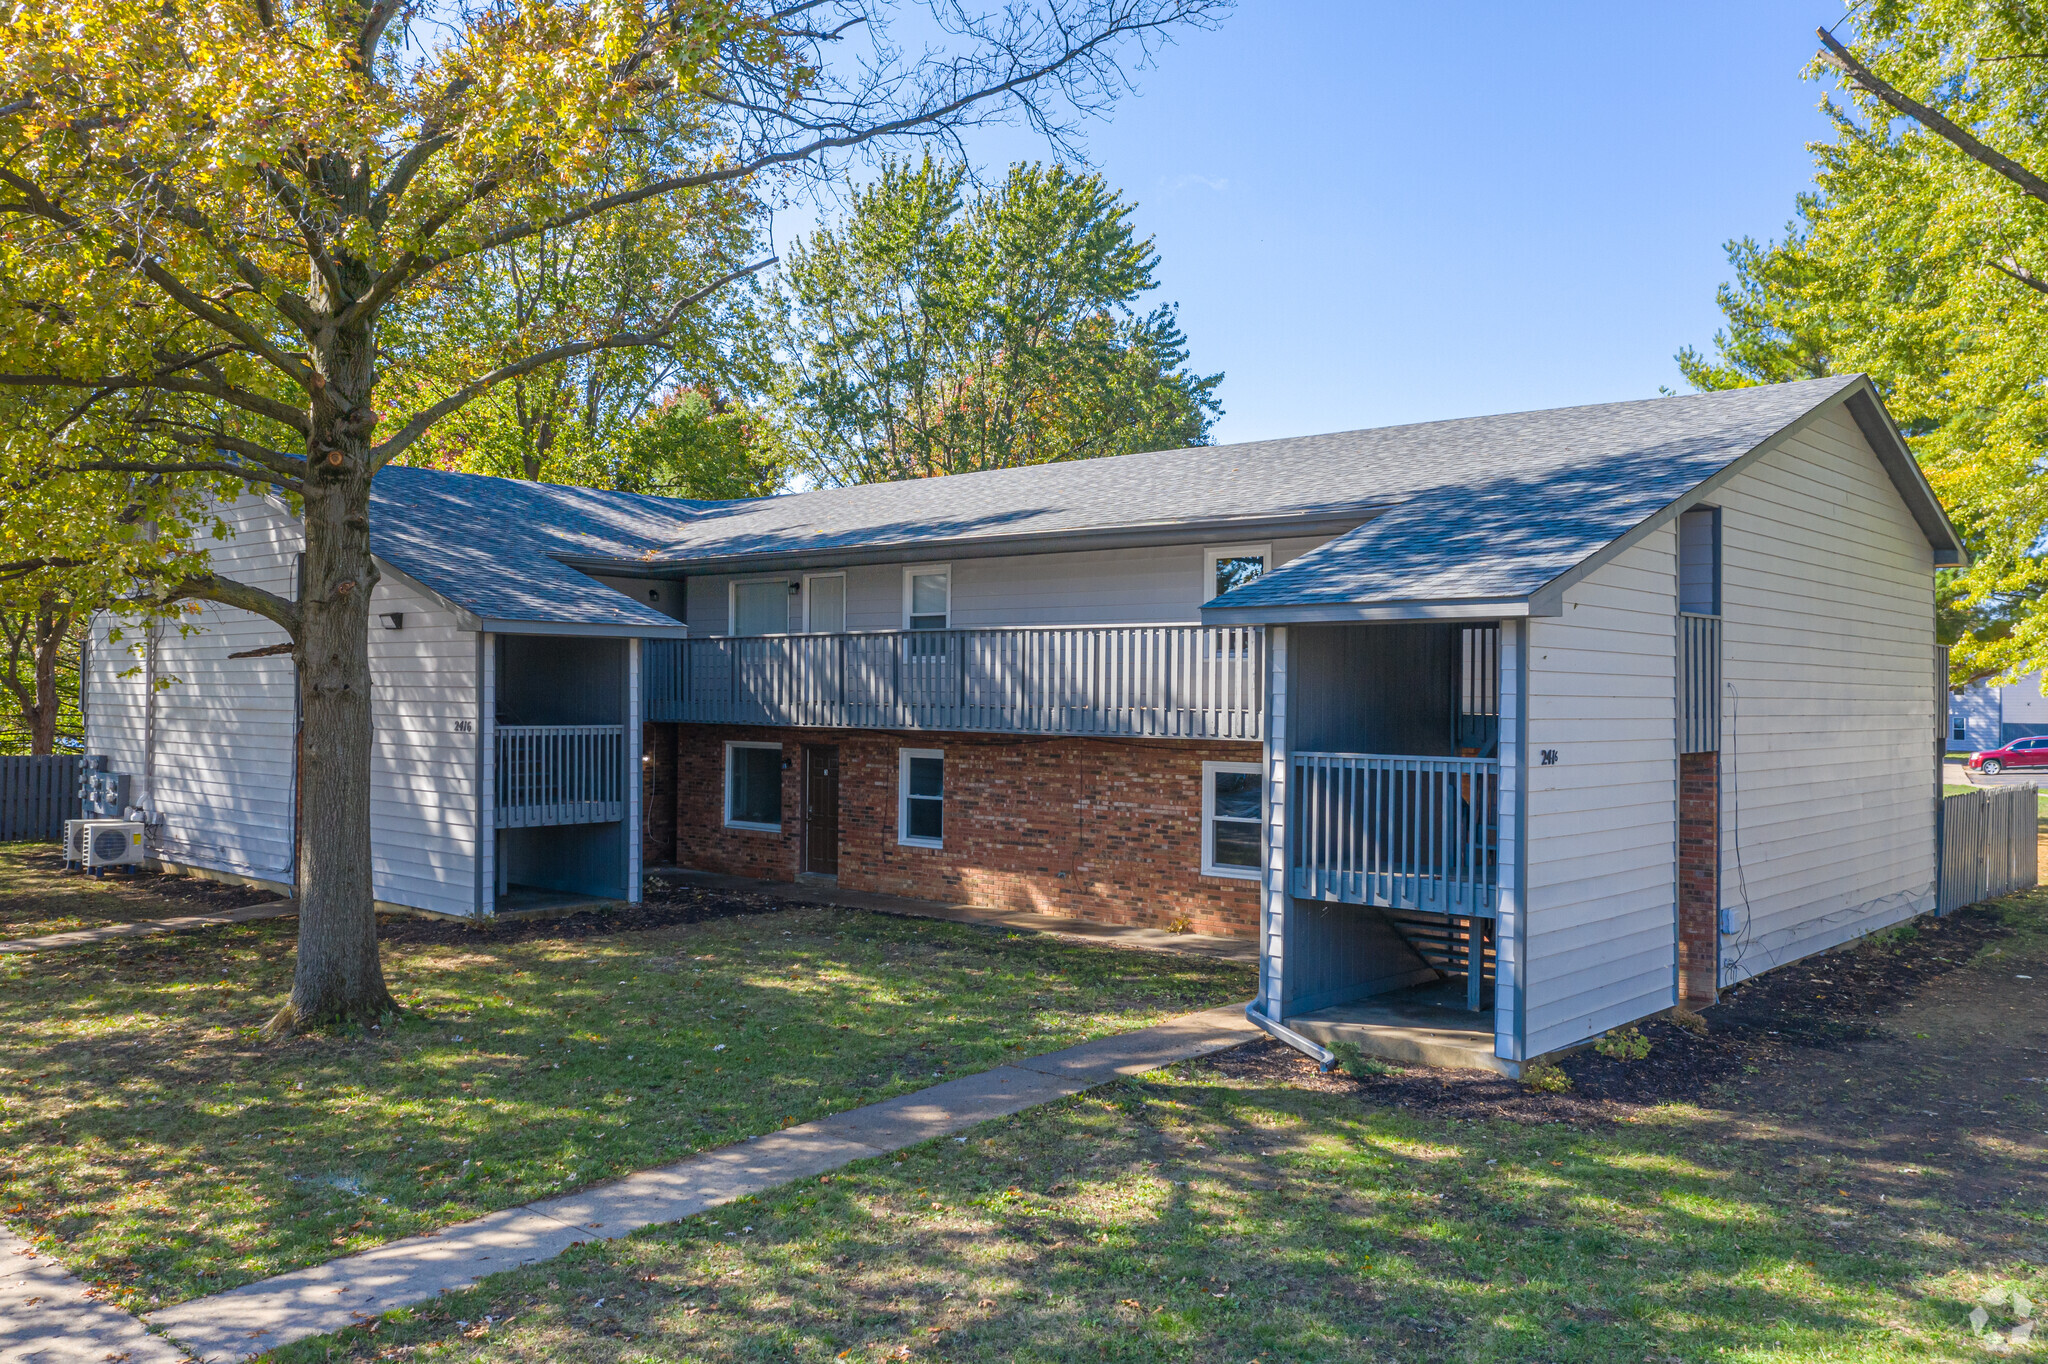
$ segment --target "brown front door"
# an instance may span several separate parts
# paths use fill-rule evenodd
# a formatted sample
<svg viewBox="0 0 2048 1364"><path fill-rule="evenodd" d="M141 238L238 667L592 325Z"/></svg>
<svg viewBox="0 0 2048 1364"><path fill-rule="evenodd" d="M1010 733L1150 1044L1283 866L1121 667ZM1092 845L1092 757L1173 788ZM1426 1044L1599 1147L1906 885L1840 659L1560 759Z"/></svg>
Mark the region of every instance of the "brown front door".
<svg viewBox="0 0 2048 1364"><path fill-rule="evenodd" d="M835 745L805 745L804 750L804 823L803 828L804 870L810 874L836 875L838 859L839 797L839 748Z"/></svg>

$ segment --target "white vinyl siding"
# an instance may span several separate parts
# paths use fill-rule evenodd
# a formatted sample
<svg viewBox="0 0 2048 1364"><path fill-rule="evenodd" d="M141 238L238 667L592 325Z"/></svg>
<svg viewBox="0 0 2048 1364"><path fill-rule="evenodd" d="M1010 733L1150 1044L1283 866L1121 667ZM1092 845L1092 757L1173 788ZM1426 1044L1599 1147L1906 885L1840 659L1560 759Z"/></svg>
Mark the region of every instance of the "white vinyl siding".
<svg viewBox="0 0 2048 1364"><path fill-rule="evenodd" d="M158 851L174 864L286 883L292 878L296 739L296 681L290 656L232 659L228 655L284 642L282 629L241 610L206 604L186 616L189 633L167 624L158 628L155 673L176 680L155 696L154 790L144 780L143 740L149 706L142 676L122 680L117 673L141 662L105 639L115 619L102 616L94 627L86 751L109 754L111 768L135 776L134 797L163 819ZM373 885L378 901L460 915L475 911L478 868L480 702L476 679L477 636L457 629L451 612L388 576L379 583L371 602ZM295 598L300 529L291 517L263 498L243 497L223 511L233 537L208 545L217 572ZM381 616L402 613L402 629L385 629Z"/></svg>
<svg viewBox="0 0 2048 1364"><path fill-rule="evenodd" d="M1566 592L1561 616L1530 621L1528 737L1528 870L1522 968L1525 1056L1541 1055L1671 1005L1675 962L1677 762L1676 757L1676 537L1667 525ZM1555 764L1544 764L1545 750L1557 753Z"/></svg>
<svg viewBox="0 0 2048 1364"><path fill-rule="evenodd" d="M949 625L957 629L1025 625L1155 624L1200 624L1199 606L1214 595L1202 544L1152 548L1061 552L982 558L951 558ZM904 624L904 564L926 562L931 556L908 548L900 562L845 566L845 628L854 631L898 631ZM730 576L701 576L688 579L689 618L693 635L730 631ZM1283 564L1326 542L1328 536L1280 538L1271 543L1272 566ZM830 564L815 571L838 573L842 568Z"/></svg>
<svg viewBox="0 0 2048 1364"><path fill-rule="evenodd" d="M1724 669L1721 846L1721 904L1734 910L1741 931L1723 940L1724 984L1848 940L1932 908L1935 875L1933 773L1934 708L1931 550L1851 419L1837 408L1762 457L1715 496L1722 508Z"/></svg>
<svg viewBox="0 0 2048 1364"><path fill-rule="evenodd" d="M163 820L157 849L168 861L289 884L293 865L296 699L295 669L288 655L234 660L228 655L287 642L284 630L259 616L219 605L193 603L180 628L167 622L156 629L155 676L176 679L155 694L153 774L147 807ZM208 544L214 571L288 599L297 597L298 528L259 497L243 497L221 511L232 536Z"/></svg>
<svg viewBox="0 0 2048 1364"><path fill-rule="evenodd" d="M1712 494L1721 511L1722 710L1720 896L1740 930L1721 938L1724 985L1931 909L1934 883L1932 550L1850 418L1836 410L1781 441ZM1675 526L1665 525L1565 592L1563 614L1529 621L1527 895L1521 979L1525 1056L1543 1055L1670 1005L1675 994L1676 848Z"/></svg>
<svg viewBox="0 0 2048 1364"><path fill-rule="evenodd" d="M480 855L478 636L460 628L445 606L386 575L372 597L369 639L375 733L372 754L373 878L376 898L384 902L462 916L475 911ZM394 611L404 615L401 630L384 629L378 617Z"/></svg>

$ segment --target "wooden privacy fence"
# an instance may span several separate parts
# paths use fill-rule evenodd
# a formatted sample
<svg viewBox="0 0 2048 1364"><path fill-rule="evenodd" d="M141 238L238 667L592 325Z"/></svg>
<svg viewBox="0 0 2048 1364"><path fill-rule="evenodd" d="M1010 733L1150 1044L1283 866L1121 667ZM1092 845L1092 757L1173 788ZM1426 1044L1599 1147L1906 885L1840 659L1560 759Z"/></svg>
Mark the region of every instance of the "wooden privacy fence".
<svg viewBox="0 0 2048 1364"><path fill-rule="evenodd" d="M712 638L650 643L643 656L647 719L698 723L1257 740L1263 736L1264 634L1258 627L1043 627Z"/></svg>
<svg viewBox="0 0 2048 1364"><path fill-rule="evenodd" d="M75 756L0 756L0 841L54 841L61 838L63 821L80 817L78 789L80 759Z"/></svg>
<svg viewBox="0 0 2048 1364"><path fill-rule="evenodd" d="M1942 913L2037 885L2039 877L2037 820L2038 788L2028 785L1975 790L1942 797L1938 889L1938 909Z"/></svg>

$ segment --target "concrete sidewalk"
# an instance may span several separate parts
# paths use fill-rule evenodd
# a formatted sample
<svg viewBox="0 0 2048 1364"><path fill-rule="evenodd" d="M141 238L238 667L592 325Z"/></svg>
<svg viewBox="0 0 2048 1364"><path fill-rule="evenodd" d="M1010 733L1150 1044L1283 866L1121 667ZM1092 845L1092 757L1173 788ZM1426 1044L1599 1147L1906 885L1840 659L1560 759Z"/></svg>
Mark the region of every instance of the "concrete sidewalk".
<svg viewBox="0 0 2048 1364"><path fill-rule="evenodd" d="M880 893L843 890L827 882L773 882L713 873L667 868L651 868L643 875L707 889L757 894L778 902L823 904L902 916L928 918L1055 935L1075 940L1245 962L1258 961L1256 938L1169 932L1163 929L1103 924L1056 915L927 901Z"/></svg>
<svg viewBox="0 0 2048 1364"><path fill-rule="evenodd" d="M297 915L297 907L293 901L282 900L253 905L213 914L125 922L102 927L12 940L0 941L0 954L28 954L61 948L88 945L124 938L172 933Z"/></svg>
<svg viewBox="0 0 2048 1364"><path fill-rule="evenodd" d="M946 1135L1114 1080L1234 1047L1263 1035L1246 1020L1243 1005L1230 1005L1014 1063L761 1137L573 1194L507 1210L436 1232L158 1311L146 1319L207 1364L245 1359L298 1339L334 1331L471 1284L490 1274L554 1257L576 1243L616 1238L648 1225L675 1221L743 1196ZM0 1359L8 1359L4 1329L0 1328Z"/></svg>
<svg viewBox="0 0 2048 1364"><path fill-rule="evenodd" d="M85 1285L54 1260L38 1254L29 1244L0 1225L0 1364L98 1364L117 1359L132 1364L184 1364L185 1356L161 1337L150 1334L138 1319L122 1309L87 1296Z"/></svg>

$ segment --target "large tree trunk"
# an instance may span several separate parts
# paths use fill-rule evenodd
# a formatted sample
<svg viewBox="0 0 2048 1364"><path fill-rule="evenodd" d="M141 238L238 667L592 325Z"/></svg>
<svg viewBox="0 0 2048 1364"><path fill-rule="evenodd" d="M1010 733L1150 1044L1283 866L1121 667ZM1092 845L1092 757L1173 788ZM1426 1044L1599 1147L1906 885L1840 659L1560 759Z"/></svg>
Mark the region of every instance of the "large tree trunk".
<svg viewBox="0 0 2048 1364"><path fill-rule="evenodd" d="M70 612L58 610L54 594L44 594L36 622L34 673L35 702L26 717L29 722L31 754L50 755L55 752L55 736L62 705L58 687L58 666L62 649L69 633Z"/></svg>
<svg viewBox="0 0 2048 1364"><path fill-rule="evenodd" d="M301 814L297 838L299 911L298 951L291 998L268 1025L272 1035L334 1023L372 1022L396 1009L383 977L377 947L371 864L371 682L367 652L369 605L377 574L370 552L368 512L373 371L371 337L366 327L315 350L315 362L326 381L310 407L312 426L304 501L305 552L297 658L302 709Z"/></svg>

